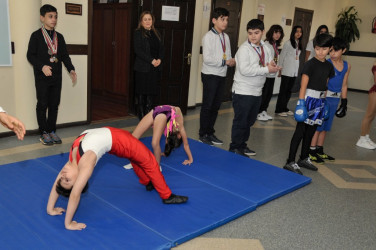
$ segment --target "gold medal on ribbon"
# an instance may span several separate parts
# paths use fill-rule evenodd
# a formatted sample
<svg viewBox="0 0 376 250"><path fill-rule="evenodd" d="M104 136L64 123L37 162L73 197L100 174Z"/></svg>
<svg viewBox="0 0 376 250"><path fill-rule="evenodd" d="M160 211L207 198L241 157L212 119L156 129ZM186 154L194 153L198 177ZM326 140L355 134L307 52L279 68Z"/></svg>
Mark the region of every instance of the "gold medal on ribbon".
<svg viewBox="0 0 376 250"><path fill-rule="evenodd" d="M226 60L227 58L226 54L224 52L223 56L223 60Z"/></svg>
<svg viewBox="0 0 376 250"><path fill-rule="evenodd" d="M58 61L57 57L54 57L54 62L57 63L58 63Z"/></svg>

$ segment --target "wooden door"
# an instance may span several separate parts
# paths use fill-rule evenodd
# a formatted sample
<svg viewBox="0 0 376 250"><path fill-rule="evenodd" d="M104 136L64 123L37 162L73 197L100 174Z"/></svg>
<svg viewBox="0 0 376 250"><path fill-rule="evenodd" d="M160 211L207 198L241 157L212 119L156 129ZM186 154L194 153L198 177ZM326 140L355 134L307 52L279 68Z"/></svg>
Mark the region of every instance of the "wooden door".
<svg viewBox="0 0 376 250"><path fill-rule="evenodd" d="M92 59L91 72L91 114L92 120L98 120L122 117L128 115L130 70L131 40L132 29L131 25L132 15L132 4L95 4L93 5L92 46L91 55Z"/></svg>
<svg viewBox="0 0 376 250"><path fill-rule="evenodd" d="M141 7L141 11L150 10L156 18L155 25L156 29L160 32L164 45L165 50L164 61L162 67L161 81L158 85L158 89L157 94L154 100L154 104L167 104L179 106L184 114L186 113L188 100L189 81L190 73L190 61L188 57L192 52L192 46L193 30L195 11L195 0L142 0L143 4ZM162 6L172 6L179 7L179 21L169 21L161 20Z"/></svg>
<svg viewBox="0 0 376 250"><path fill-rule="evenodd" d="M303 30L302 47L302 51L300 55L300 67L298 68L302 69L302 65L303 65L305 61L306 47L309 40L310 29L311 29L313 15L314 11L312 10L303 9L299 8L295 8L295 12L294 17L293 26L298 25L302 26Z"/></svg>
<svg viewBox="0 0 376 250"><path fill-rule="evenodd" d="M240 16L242 5L242 0L213 0L212 11L216 8L221 7L227 9L229 12L229 21L227 29L225 31L229 36L231 47L231 54L234 58L238 47L239 28L240 22ZM223 101L230 101L232 96L232 91L233 79L235 72L235 67L228 67L225 86L225 92L223 97Z"/></svg>

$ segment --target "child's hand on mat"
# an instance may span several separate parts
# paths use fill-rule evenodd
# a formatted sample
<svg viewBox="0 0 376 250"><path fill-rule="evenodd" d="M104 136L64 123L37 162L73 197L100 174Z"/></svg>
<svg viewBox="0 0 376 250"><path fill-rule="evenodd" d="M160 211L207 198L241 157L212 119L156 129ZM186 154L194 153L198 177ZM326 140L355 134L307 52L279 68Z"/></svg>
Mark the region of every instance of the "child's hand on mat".
<svg viewBox="0 0 376 250"><path fill-rule="evenodd" d="M44 65L42 69L42 70L46 77L47 76L52 76L52 71L51 70L52 68L50 66L46 65Z"/></svg>
<svg viewBox="0 0 376 250"><path fill-rule="evenodd" d="M66 229L71 230L81 230L86 228L86 224L82 223L77 223L76 221L72 221L67 227L66 225Z"/></svg>
<svg viewBox="0 0 376 250"><path fill-rule="evenodd" d="M181 164L186 165L192 165L190 164L194 161L186 160Z"/></svg>
<svg viewBox="0 0 376 250"><path fill-rule="evenodd" d="M60 207L56 207L51 211L47 211L48 214L52 216L57 215L62 215L63 212L65 212L65 209Z"/></svg>

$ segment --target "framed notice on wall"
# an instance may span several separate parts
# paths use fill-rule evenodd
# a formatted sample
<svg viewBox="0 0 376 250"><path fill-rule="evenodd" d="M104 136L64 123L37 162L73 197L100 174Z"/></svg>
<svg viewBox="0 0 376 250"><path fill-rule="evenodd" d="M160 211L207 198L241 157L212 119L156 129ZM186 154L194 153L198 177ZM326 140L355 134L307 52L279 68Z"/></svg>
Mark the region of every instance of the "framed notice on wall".
<svg viewBox="0 0 376 250"><path fill-rule="evenodd" d="M9 11L9 7L8 0L0 0L0 66L12 66L11 47L10 32Z"/></svg>

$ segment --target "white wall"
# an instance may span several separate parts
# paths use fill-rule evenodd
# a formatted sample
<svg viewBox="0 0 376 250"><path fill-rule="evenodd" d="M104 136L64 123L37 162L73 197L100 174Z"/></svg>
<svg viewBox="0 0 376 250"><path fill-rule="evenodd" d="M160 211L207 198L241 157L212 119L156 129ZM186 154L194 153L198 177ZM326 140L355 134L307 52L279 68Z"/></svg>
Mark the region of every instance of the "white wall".
<svg viewBox="0 0 376 250"><path fill-rule="evenodd" d="M351 44L350 51L376 52L376 34L371 32L372 21L376 16L376 0L365 0L361 1L353 0L344 0L339 2L341 2L340 9L346 8L350 6L355 6L360 18L362 19L362 23L358 24L358 26L360 33L360 39ZM373 64L376 58L367 57L347 56L344 58L351 64L352 68L349 76L349 80L348 86L353 89L368 90L372 86L374 82L373 77L371 70Z"/></svg>
<svg viewBox="0 0 376 250"><path fill-rule="evenodd" d="M1 81L0 88L0 105L11 114L17 117L23 121L28 129L36 128L36 124L35 105L36 107L35 94L34 77L32 68L26 59L26 55L29 38L31 33L39 27L39 10L41 2L40 0L30 0L26 1L20 0L10 0L9 3L11 38L15 45L15 54L12 55L13 66L9 67L0 67L0 77ZM6 131L1 125L0 127L0 132Z"/></svg>
<svg viewBox="0 0 376 250"><path fill-rule="evenodd" d="M39 10L42 5L46 3L54 5L58 10L58 23L56 30L64 35L67 44L87 44L88 24L88 0L70 0L69 3L75 3L82 4L83 16L65 15L65 1L55 0L46 1L36 0L9 0L9 6L11 37L11 41L15 43L15 54L12 55L13 66L7 67L0 67L0 104L8 113L17 117L25 123L27 130L34 130L38 128L35 111L36 103L35 83L32 65L27 60L26 56L30 35L41 26L39 15ZM76 68L78 76L77 84L73 86L69 78L68 72L64 69L63 72L63 83L62 96L58 119L58 123L67 123L87 120L87 56L76 55L71 57L73 63ZM0 132L6 132L6 129L0 126Z"/></svg>

